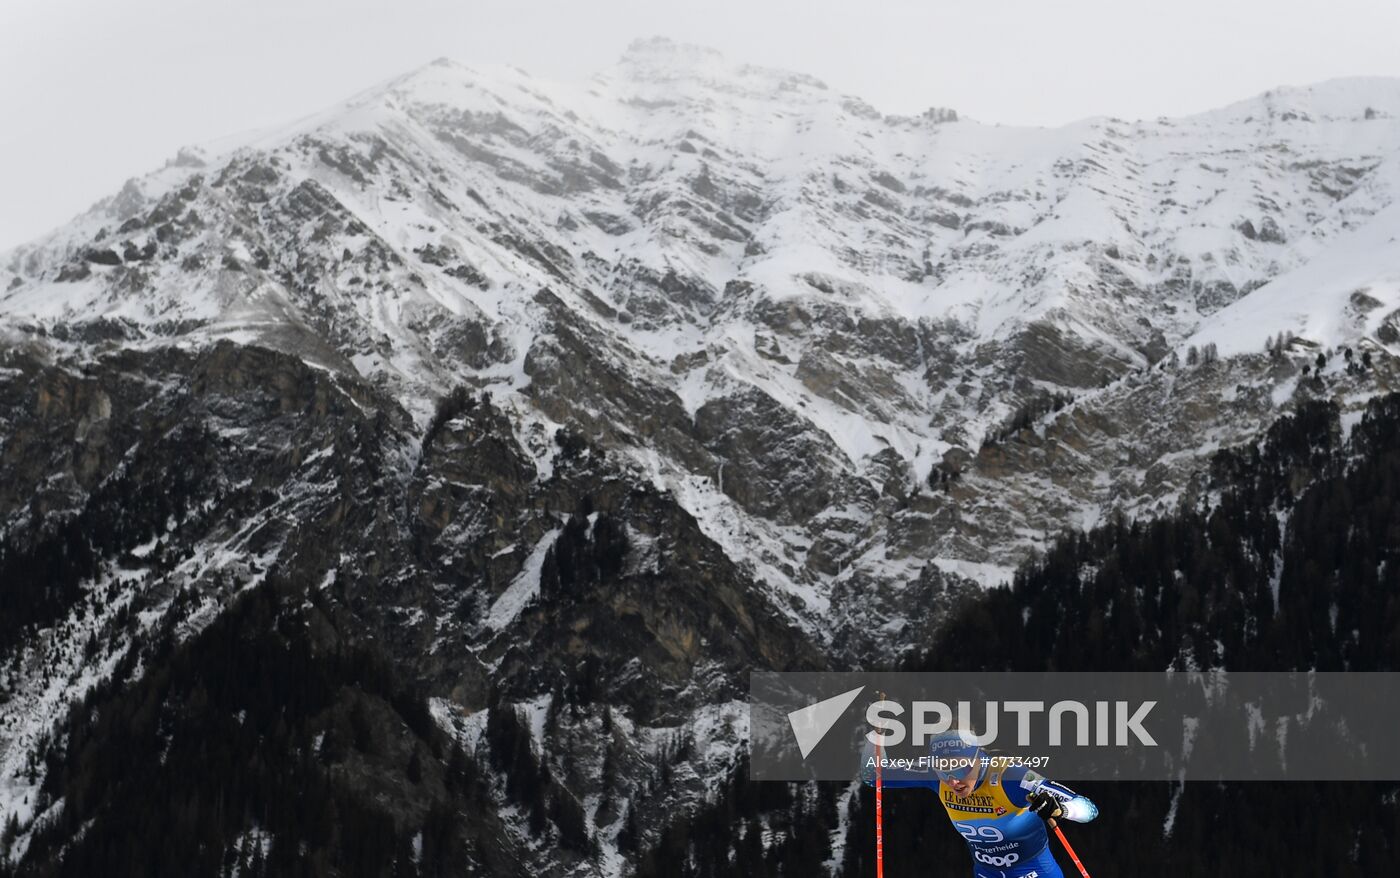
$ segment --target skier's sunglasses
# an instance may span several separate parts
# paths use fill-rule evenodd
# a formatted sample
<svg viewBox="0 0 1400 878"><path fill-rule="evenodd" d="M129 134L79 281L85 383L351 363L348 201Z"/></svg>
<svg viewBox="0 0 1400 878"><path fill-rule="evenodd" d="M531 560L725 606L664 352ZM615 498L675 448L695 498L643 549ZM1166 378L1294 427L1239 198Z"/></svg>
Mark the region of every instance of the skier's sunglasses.
<svg viewBox="0 0 1400 878"><path fill-rule="evenodd" d="M951 784L957 781L972 782L975 778L979 768L978 761L974 758L969 758L967 767L960 767L953 770L936 770L936 774L942 783ZM961 759L965 757L955 757Z"/></svg>

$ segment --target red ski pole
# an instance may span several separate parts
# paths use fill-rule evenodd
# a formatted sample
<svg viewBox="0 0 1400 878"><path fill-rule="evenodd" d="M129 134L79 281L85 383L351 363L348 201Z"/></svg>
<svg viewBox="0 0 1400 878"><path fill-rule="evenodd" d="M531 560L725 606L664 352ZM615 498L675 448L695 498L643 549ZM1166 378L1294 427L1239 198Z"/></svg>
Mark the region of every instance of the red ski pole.
<svg viewBox="0 0 1400 878"><path fill-rule="evenodd" d="M875 807L876 829L876 878L884 878L883 861L883 787L881 762L882 758L882 746L877 742L875 746ZM885 700L885 695L882 691L879 695L881 701Z"/></svg>
<svg viewBox="0 0 1400 878"><path fill-rule="evenodd" d="M883 878L883 830L882 795L883 791L881 762L882 748L878 743L875 749L876 762L875 771L875 810L876 832L876 878Z"/></svg>
<svg viewBox="0 0 1400 878"><path fill-rule="evenodd" d="M1089 874L1072 847L1063 832L1058 825L1054 825L1054 830L1061 843L1078 869L1083 878L1090 878ZM878 813L878 799L877 801L877 815Z"/></svg>

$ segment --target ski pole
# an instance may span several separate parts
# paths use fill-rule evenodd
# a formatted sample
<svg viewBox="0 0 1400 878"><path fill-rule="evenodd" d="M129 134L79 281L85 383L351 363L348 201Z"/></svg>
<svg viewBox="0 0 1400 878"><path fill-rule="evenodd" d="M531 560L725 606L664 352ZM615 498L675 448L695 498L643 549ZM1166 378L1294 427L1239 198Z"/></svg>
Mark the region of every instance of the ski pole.
<svg viewBox="0 0 1400 878"><path fill-rule="evenodd" d="M882 746L877 742L875 746L876 763L875 768L875 804L876 826L876 878L884 878L883 861L883 813L882 804L883 794L882 769L881 765L882 757ZM879 695L882 702L886 697L882 691Z"/></svg>
<svg viewBox="0 0 1400 878"><path fill-rule="evenodd" d="M883 878L884 874L883 865L883 829L882 794L883 790L881 761L882 755L882 747L877 743L875 750L876 761L875 772L875 809L876 831L876 878Z"/></svg>
<svg viewBox="0 0 1400 878"><path fill-rule="evenodd" d="M1079 871L1083 878L1090 878L1089 874L1072 847L1060 827L1056 825L1054 830L1060 841ZM877 805L877 814L878 812L878 803Z"/></svg>

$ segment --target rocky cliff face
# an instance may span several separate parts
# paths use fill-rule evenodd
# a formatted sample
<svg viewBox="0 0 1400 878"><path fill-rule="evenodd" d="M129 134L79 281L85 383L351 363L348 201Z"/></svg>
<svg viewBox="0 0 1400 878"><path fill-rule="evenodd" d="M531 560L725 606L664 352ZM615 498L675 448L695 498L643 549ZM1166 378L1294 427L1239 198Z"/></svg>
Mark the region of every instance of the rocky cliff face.
<svg viewBox="0 0 1400 878"><path fill-rule="evenodd" d="M706 50L649 40L588 83L543 83L519 71L437 62L299 124L224 151L190 149L48 237L0 258L0 570L0 694L0 818L57 819L38 793L63 707L161 632L190 642L239 594L274 579L313 596L346 639L371 642L432 697L439 726L482 748L488 715L519 711L540 754L586 812L596 873L618 874L624 854L732 770L747 729L741 703L748 669L890 664L918 647L960 593L998 581L1060 531L1116 515L1154 515L1201 494L1208 455L1251 438L1296 402L1326 396L1350 412L1397 383L1400 262L1393 238L1400 165L1400 81L1356 80L1278 91L1194 118L1143 122L1096 118L1055 130L987 126L943 111L893 118L802 75L734 64ZM640 761L700 767L665 789L641 767L603 781L603 722L621 724ZM509 832L496 842L539 874L565 868ZM558 743L559 704L574 705L567 745ZM650 803L640 824L618 802Z"/></svg>

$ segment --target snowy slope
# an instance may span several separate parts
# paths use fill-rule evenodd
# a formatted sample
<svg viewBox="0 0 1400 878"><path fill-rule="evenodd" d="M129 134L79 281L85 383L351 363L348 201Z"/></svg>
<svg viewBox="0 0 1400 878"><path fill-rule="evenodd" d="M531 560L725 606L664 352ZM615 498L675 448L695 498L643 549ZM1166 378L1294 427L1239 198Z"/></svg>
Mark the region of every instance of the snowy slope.
<svg viewBox="0 0 1400 878"><path fill-rule="evenodd" d="M1337 348L1366 339L1385 344L1391 353L1400 353L1394 334L1387 336L1382 327L1400 308L1400 204L1394 204L1378 212L1366 225L1340 235L1301 267L1278 278L1217 313L1212 321L1187 341L1201 347L1214 343L1223 356L1263 350L1270 338L1286 332L1328 348Z"/></svg>

